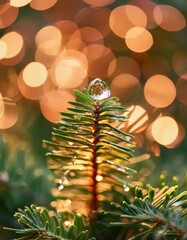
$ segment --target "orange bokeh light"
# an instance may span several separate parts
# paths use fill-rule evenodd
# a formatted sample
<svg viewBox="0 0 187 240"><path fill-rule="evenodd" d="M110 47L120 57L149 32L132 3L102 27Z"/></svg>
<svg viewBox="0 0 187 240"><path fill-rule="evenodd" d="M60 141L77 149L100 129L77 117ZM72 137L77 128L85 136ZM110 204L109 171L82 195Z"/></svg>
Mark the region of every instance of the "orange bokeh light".
<svg viewBox="0 0 187 240"><path fill-rule="evenodd" d="M2 59L6 56L7 52L7 45L5 41L1 40L0 41L0 59Z"/></svg>
<svg viewBox="0 0 187 240"><path fill-rule="evenodd" d="M68 102L69 101L74 101L75 99L73 95L67 91L63 90L51 90L41 99L40 104L41 111L45 118L49 121L54 122L52 123L57 123L61 118L60 112L65 111L67 111L67 107L70 106Z"/></svg>
<svg viewBox="0 0 187 240"><path fill-rule="evenodd" d="M1 4L0 11L0 29L1 29L5 28L9 26L15 21L17 17L19 12L19 8L16 8L12 6L7 2L8 3Z"/></svg>
<svg viewBox="0 0 187 240"><path fill-rule="evenodd" d="M35 52L35 61L38 62L43 63L41 64L46 65L44 66L48 69L51 67L55 60L57 56L50 55L46 54L43 52L38 48L37 48Z"/></svg>
<svg viewBox="0 0 187 240"><path fill-rule="evenodd" d="M51 55L54 56L58 54L61 49L62 40L62 36L60 31L57 27L53 26L47 26L43 28L37 33L37 34L35 38L36 45L40 50L41 51L47 55Z"/></svg>
<svg viewBox="0 0 187 240"><path fill-rule="evenodd" d="M31 8L33 8L33 9L41 11L46 10L50 8L56 4L58 0L47 0L43 1L39 0L32 0L30 4Z"/></svg>
<svg viewBox="0 0 187 240"><path fill-rule="evenodd" d="M49 91L54 88L52 84L50 79L48 77L47 80L42 84L37 86L33 86L27 85L24 78L23 77L23 71L21 71L18 78L18 86L21 93L25 98L33 100L39 100Z"/></svg>
<svg viewBox="0 0 187 240"><path fill-rule="evenodd" d="M4 102L1 92L0 94L0 118L3 116L4 112Z"/></svg>
<svg viewBox="0 0 187 240"><path fill-rule="evenodd" d="M46 67L42 64L38 62L32 62L28 64L27 64L23 70L23 79L26 84L31 87L38 87L42 85L47 79L48 72L47 71Z"/></svg>
<svg viewBox="0 0 187 240"><path fill-rule="evenodd" d="M94 7L101 7L106 6L114 2L116 0L101 0L103 1L99 0L83 0L85 3L89 4Z"/></svg>
<svg viewBox="0 0 187 240"><path fill-rule="evenodd" d="M91 27L97 29L104 37L110 32L109 21L110 11L109 9L104 7L100 8L96 8L84 7L86 8L82 8L76 15L75 20L77 24L80 28L87 27Z"/></svg>
<svg viewBox="0 0 187 240"><path fill-rule="evenodd" d="M7 52L5 58L10 59L8 58L12 58L14 57L20 53L24 45L23 39L21 35L19 33L12 31L4 35L3 36L1 39L2 40L6 43L7 47Z"/></svg>
<svg viewBox="0 0 187 240"><path fill-rule="evenodd" d="M127 73L132 75L138 78L140 78L140 67L138 63L133 59L129 57L123 56L121 56L112 61L109 66L108 70L108 74L109 76L112 75L112 76L114 75L116 76L120 74Z"/></svg>
<svg viewBox="0 0 187 240"><path fill-rule="evenodd" d="M187 82L185 78L185 80L181 78L180 77L177 81L176 85L177 93L177 97L178 101L186 105L187 105Z"/></svg>
<svg viewBox="0 0 187 240"><path fill-rule="evenodd" d="M149 121L148 115L145 109L142 107L138 105L134 105L136 106L132 106L126 110L128 110L128 113L127 113L129 117L128 119L126 128L129 133L139 133L145 130L145 129L148 125L148 119Z"/></svg>
<svg viewBox="0 0 187 240"><path fill-rule="evenodd" d="M160 4L161 5L157 5L154 10L154 14L155 20L159 26L163 29L167 31L178 31L182 29L186 26L186 21L184 16L179 10L172 6L168 5ZM174 21L171 20L175 19L174 20Z"/></svg>
<svg viewBox="0 0 187 240"><path fill-rule="evenodd" d="M164 117L160 117L153 122L152 127L152 135L155 140L156 141L160 144L166 146L171 144L175 141L178 136L179 130L178 125L175 120L171 117L167 116L162 116Z"/></svg>
<svg viewBox="0 0 187 240"><path fill-rule="evenodd" d="M141 86L139 81L138 78L133 75L127 73L123 73L115 77L112 82L110 87L112 95L115 96L119 97L121 101L125 101L129 100L134 97L140 92Z"/></svg>
<svg viewBox="0 0 187 240"><path fill-rule="evenodd" d="M6 129L12 127L17 122L19 113L18 110L18 108L15 102L14 102L9 98L5 97L3 98L4 104L4 109L3 114L0 118L0 129Z"/></svg>
<svg viewBox="0 0 187 240"><path fill-rule="evenodd" d="M156 24L153 13L154 9L156 5L157 4L152 1L148 0L139 1L141 0L131 0L127 3L130 5L134 5L138 7L143 10L147 17L147 23L146 28L148 29L152 29L156 27L157 26L157 22Z"/></svg>
<svg viewBox="0 0 187 240"><path fill-rule="evenodd" d="M175 98L176 96L176 89L174 83L167 77L163 75L158 75L160 74L156 75L155 75L148 79L145 85L144 90L145 99L146 99L148 103L155 107L162 108L163 108L171 104Z"/></svg>
<svg viewBox="0 0 187 240"><path fill-rule="evenodd" d="M115 7L117 8L113 9L110 15L109 24L112 31L117 35L122 38L125 38L127 33L131 28L136 26L143 27L143 28L146 27L147 21L147 17L146 15L139 7L131 5L122 5L124 6Z"/></svg>
<svg viewBox="0 0 187 240"><path fill-rule="evenodd" d="M53 79L55 84L60 88L66 88L70 89L75 88L82 84L82 83L87 76L88 65L86 57L80 52L75 50L64 50L61 55L59 55L51 69L51 75Z"/></svg>
<svg viewBox="0 0 187 240"><path fill-rule="evenodd" d="M10 0L10 5L14 7L19 7L17 8L22 7L30 3L32 0Z"/></svg>
<svg viewBox="0 0 187 240"><path fill-rule="evenodd" d="M96 43L94 44L99 44L103 45L104 41L103 39L103 35L96 29L91 27L82 27L84 28L80 28L80 32L82 41L86 43L87 44L91 44Z"/></svg>
<svg viewBox="0 0 187 240"><path fill-rule="evenodd" d="M187 52L180 50L176 52L173 57L172 62L173 67L176 73L182 78L187 80L187 63L186 65L187 59Z"/></svg>
<svg viewBox="0 0 187 240"><path fill-rule="evenodd" d="M94 78L100 77L101 78L106 78L108 75L108 68L109 64L113 61L115 61L115 56L113 52L108 48L104 46L97 44L90 44L83 49L83 55L84 53L87 58L88 62L88 76Z"/></svg>
<svg viewBox="0 0 187 240"><path fill-rule="evenodd" d="M153 44L153 38L150 32L144 28L140 27L134 27L130 29L126 34L125 40L126 44L130 50L134 51L139 53L144 52L150 49Z"/></svg>
<svg viewBox="0 0 187 240"><path fill-rule="evenodd" d="M54 26L58 28L60 30L63 42L63 45L67 45L66 44L69 40L71 36L71 40L79 38L80 40L81 38L81 36L80 31L77 25L73 22L69 20L60 20L62 21L58 21L54 23Z"/></svg>

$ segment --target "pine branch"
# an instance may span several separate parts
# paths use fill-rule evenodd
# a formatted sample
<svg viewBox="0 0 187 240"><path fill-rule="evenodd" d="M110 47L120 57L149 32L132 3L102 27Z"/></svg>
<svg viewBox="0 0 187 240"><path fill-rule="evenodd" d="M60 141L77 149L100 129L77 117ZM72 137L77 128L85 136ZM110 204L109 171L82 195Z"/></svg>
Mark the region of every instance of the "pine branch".
<svg viewBox="0 0 187 240"><path fill-rule="evenodd" d="M187 192L185 191L178 194L177 190L177 186L169 187L165 186L157 192L151 186L149 189L147 195L143 196L141 188L136 188L136 192L135 197L133 202L128 200L124 201L122 205L112 204L117 211L117 213L107 212L101 214L106 218L110 217L116 219L110 223L113 226L119 226L123 228L132 229L133 233L133 237L127 239L131 240L138 239L142 239L146 240L151 239L161 240L162 239L170 239L181 240L187 239Z"/></svg>
<svg viewBox="0 0 187 240"><path fill-rule="evenodd" d="M126 117L124 116L125 108L119 103L118 98L114 97L110 98L98 100L93 97L100 98L105 90L101 87L106 84L102 80L96 79L92 85L89 92L86 88L83 92L74 91L77 100L69 103L73 106L68 108L69 112L61 113L62 118L57 127L53 129L53 137L51 142L44 141L50 151L47 155L50 169L53 169L57 178L56 182L60 183L59 190L63 189L59 194L62 199L67 199L71 200L73 206L77 206L78 210L86 209L85 213L91 213L96 210L101 206L101 202L106 200L111 201L111 194L108 200L107 195L109 189L113 189L119 192L123 192L125 186L132 185L125 177L136 171L126 166L126 164L133 155L132 135L128 134L113 126L114 122L122 122L126 121ZM96 94L93 90L96 89ZM81 203L82 207L78 204ZM97 90L99 93L97 96Z"/></svg>
<svg viewBox="0 0 187 240"><path fill-rule="evenodd" d="M79 215L74 215L74 218L72 220L72 224L69 220L70 214L65 213L56 215L57 214L51 213L44 208L36 207L35 205L31 205L31 207L25 207L25 210L20 209L14 216L18 219L19 224L25 228L23 229L18 229L6 228L14 231L21 236L16 240L26 240L28 239L33 240L40 239L63 240L93 240L96 238L90 238L89 233L85 226L83 222L83 218Z"/></svg>

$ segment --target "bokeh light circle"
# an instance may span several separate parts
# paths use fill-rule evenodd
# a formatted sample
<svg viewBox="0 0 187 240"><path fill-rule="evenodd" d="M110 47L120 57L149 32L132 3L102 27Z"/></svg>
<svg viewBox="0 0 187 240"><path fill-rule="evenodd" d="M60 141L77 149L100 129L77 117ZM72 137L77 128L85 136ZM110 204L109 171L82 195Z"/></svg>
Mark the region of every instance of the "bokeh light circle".
<svg viewBox="0 0 187 240"><path fill-rule="evenodd" d="M47 0L43 1L39 0L32 0L30 4L31 8L33 8L33 9L41 11L46 10L50 8L56 4L58 0Z"/></svg>
<svg viewBox="0 0 187 240"><path fill-rule="evenodd" d="M14 7L18 7L17 8L25 6L31 2L33 0L10 0L10 5Z"/></svg>
<svg viewBox="0 0 187 240"><path fill-rule="evenodd" d="M9 26L15 21L17 17L19 12L19 8L16 8L12 6L7 2L8 3L1 4L0 11L0 29L1 29L5 28Z"/></svg>
<svg viewBox="0 0 187 240"><path fill-rule="evenodd" d="M18 33L14 31L12 31L7 33L0 39L2 40L6 43L7 47L7 50L5 58L10 59L8 58L12 58L14 57L20 53L24 45L23 37Z"/></svg>
<svg viewBox="0 0 187 240"><path fill-rule="evenodd" d="M174 142L178 135L179 130L177 122L171 117L167 116L162 116L164 117L160 117L153 122L152 127L152 135L155 140L156 141L160 144L165 146L169 145L173 142Z"/></svg>
<svg viewBox="0 0 187 240"><path fill-rule="evenodd" d="M43 115L47 120L53 122L53 123L57 123L61 118L60 112L65 111L67 111L67 107L70 106L69 101L74 101L75 99L75 98L70 92L63 90L51 90L41 99L40 104L40 108Z"/></svg>
<svg viewBox="0 0 187 240"><path fill-rule="evenodd" d="M174 83L167 77L163 75L158 74L149 78L146 83L144 89L144 94L145 98L149 104L155 107L162 108L163 108L171 104L175 98L176 96L176 89Z"/></svg>
<svg viewBox="0 0 187 240"><path fill-rule="evenodd" d="M71 89L76 88L83 83L84 79L87 77L88 65L86 57L80 52L75 50L64 50L61 55L59 55L54 64L51 70L51 75L54 81L55 85L56 85L60 88L66 88Z"/></svg>
<svg viewBox="0 0 187 240"><path fill-rule="evenodd" d="M187 105L187 81L185 79L179 78L177 81L176 85L177 93L177 97L178 101L186 105Z"/></svg>
<svg viewBox="0 0 187 240"><path fill-rule="evenodd" d="M148 125L148 119L149 121L148 115L146 109L145 110L142 106L136 105L134 105L127 109L128 111L128 115L129 117L127 122L126 131L127 129L129 133L136 133L136 134L141 132L145 130L145 129Z"/></svg>
<svg viewBox="0 0 187 240"><path fill-rule="evenodd" d="M2 94L0 92L0 118L3 116L4 112L4 102Z"/></svg>
<svg viewBox="0 0 187 240"><path fill-rule="evenodd" d="M134 97L140 92L141 86L138 78L131 74L127 73L123 73L118 75L112 80L110 87L112 95L120 98L120 101L126 101Z"/></svg>
<svg viewBox="0 0 187 240"><path fill-rule="evenodd" d="M132 75L138 78L140 78L140 67L138 63L132 58L124 56L120 56L122 57L118 57L111 62L108 68L108 73L109 77L111 74L112 76L114 75L116 76L120 74L127 73Z"/></svg>
<svg viewBox="0 0 187 240"><path fill-rule="evenodd" d="M185 51L179 50L173 55L172 64L174 69L177 74L182 78L187 80L187 52Z"/></svg>
<svg viewBox="0 0 187 240"><path fill-rule="evenodd" d="M85 3L89 4L94 7L101 7L106 6L114 2L116 0L101 0L103 1L99 0L83 0Z"/></svg>
<svg viewBox="0 0 187 240"><path fill-rule="evenodd" d="M53 26L47 26L43 28L36 34L35 41L36 45L40 50L41 51L47 55L57 55L59 52L61 48L62 38L61 32L60 31L57 27Z"/></svg>
<svg viewBox="0 0 187 240"><path fill-rule="evenodd" d="M122 5L113 9L110 15L109 24L112 31L118 36L122 38L125 38L127 33L131 28L136 26L143 27L143 28L146 27L147 21L147 17L146 15L139 7L131 5Z"/></svg>
<svg viewBox="0 0 187 240"><path fill-rule="evenodd" d="M151 34L147 29L140 27L133 27L126 33L125 40L126 44L130 50L134 51L139 53L144 52L150 49L153 44L153 38Z"/></svg>
<svg viewBox="0 0 187 240"><path fill-rule="evenodd" d="M23 71L23 77L24 81L28 86L33 87L37 87L41 85L46 81L48 73L46 67L42 64L38 62L32 62L26 65Z"/></svg>
<svg viewBox="0 0 187 240"><path fill-rule="evenodd" d="M155 20L160 27L167 31L178 31L182 29L186 26L186 21L184 16L179 10L172 6L168 5L160 4L161 5L157 5L154 10L154 16Z"/></svg>
<svg viewBox="0 0 187 240"><path fill-rule="evenodd" d="M0 59L2 59L6 56L7 52L7 45L5 41L1 40L0 41Z"/></svg>
<svg viewBox="0 0 187 240"><path fill-rule="evenodd" d="M3 114L0 118L0 129L7 129L12 127L13 126L14 126L18 119L19 113L18 107L17 107L16 103L11 100L10 98L5 97L3 98L4 102L4 110Z"/></svg>
<svg viewBox="0 0 187 240"><path fill-rule="evenodd" d="M86 57L88 61L88 76L93 78L97 78L97 77L101 78L105 78L108 77L108 70L109 64L113 61L115 61L115 56L113 52L108 48L104 46L97 44L90 44L84 48L82 52Z"/></svg>

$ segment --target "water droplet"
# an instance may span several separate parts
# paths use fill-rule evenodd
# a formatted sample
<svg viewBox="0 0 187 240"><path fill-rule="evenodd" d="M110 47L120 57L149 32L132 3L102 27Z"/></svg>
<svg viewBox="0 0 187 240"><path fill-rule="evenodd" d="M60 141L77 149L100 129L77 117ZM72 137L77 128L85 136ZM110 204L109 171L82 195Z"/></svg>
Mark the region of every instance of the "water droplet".
<svg viewBox="0 0 187 240"><path fill-rule="evenodd" d="M101 100L105 99L109 97L111 93L110 94L110 89L107 83L100 79L101 78L97 78L95 79L89 84L88 89L90 96L93 100Z"/></svg>

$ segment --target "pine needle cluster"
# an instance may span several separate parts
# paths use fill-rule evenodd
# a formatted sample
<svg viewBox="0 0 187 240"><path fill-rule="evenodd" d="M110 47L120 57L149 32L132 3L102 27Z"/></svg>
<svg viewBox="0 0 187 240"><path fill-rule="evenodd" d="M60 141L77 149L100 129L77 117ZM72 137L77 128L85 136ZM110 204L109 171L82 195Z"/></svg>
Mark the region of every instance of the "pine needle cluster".
<svg viewBox="0 0 187 240"><path fill-rule="evenodd" d="M99 79L95 79L90 85L88 89L84 89L82 92L75 90L76 101L70 103L71 105L66 112L61 113L62 116L61 120L53 130L51 141L43 141L49 151L47 154L49 168L54 171L57 188L52 190L58 198L54 205L55 210L51 211L44 208L35 206L27 207L24 210L20 209L15 215L23 229L14 229L20 237L16 238L21 240L32 239L74 240L109 239L116 240L129 239L160 240L164 239L169 240L183 240L187 239L187 192L179 192L177 186L170 187L164 186L158 190L151 187L146 191L133 185L131 179L131 175L137 172L130 167L129 163L134 155L134 140L132 135L117 128L117 123L126 121L126 109L119 102L118 98L114 97L109 97L110 91L105 82ZM127 188L134 189L134 196L127 196L123 190Z"/></svg>

